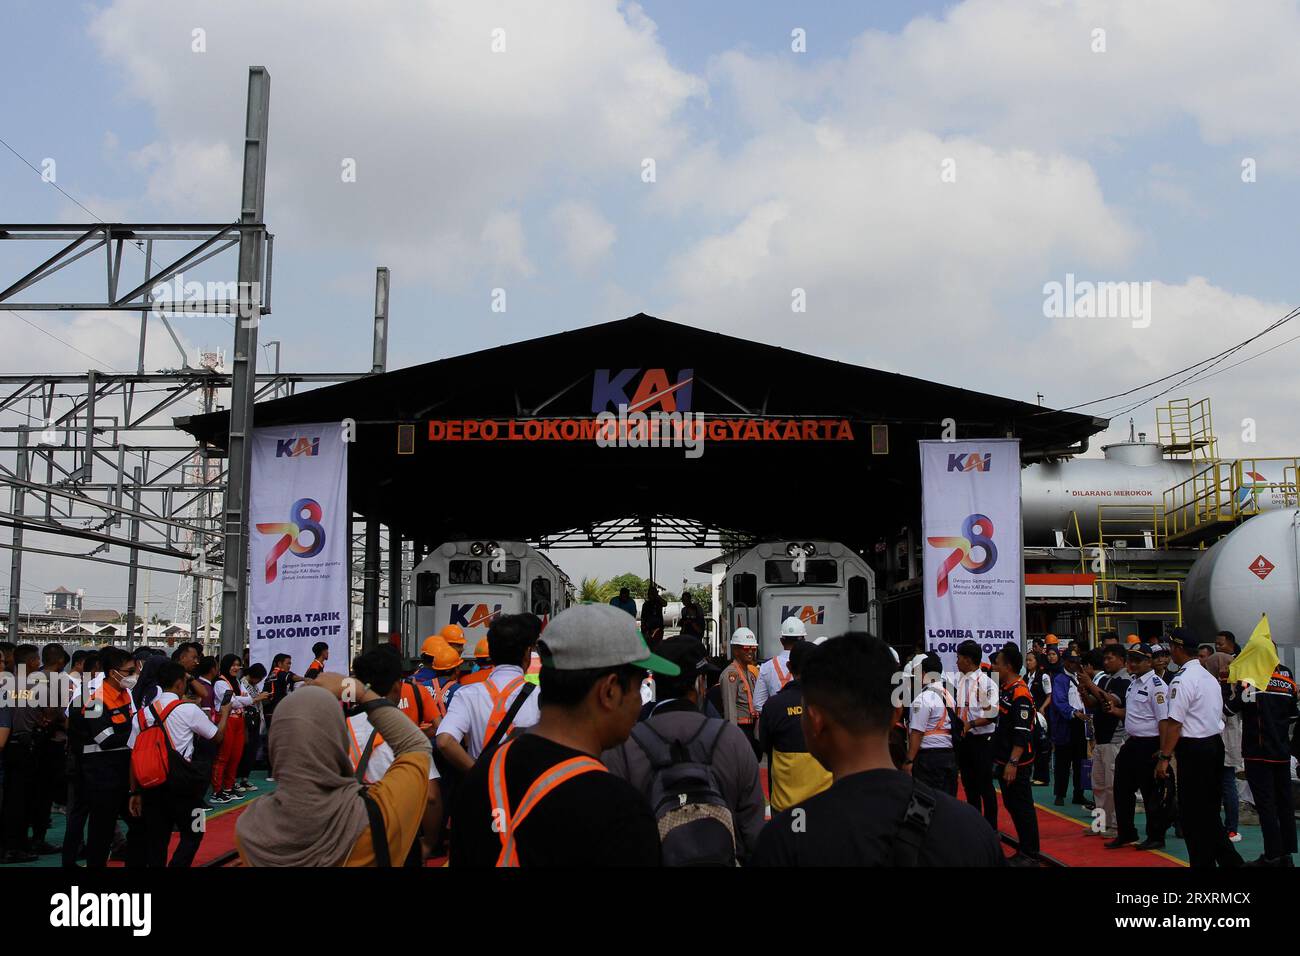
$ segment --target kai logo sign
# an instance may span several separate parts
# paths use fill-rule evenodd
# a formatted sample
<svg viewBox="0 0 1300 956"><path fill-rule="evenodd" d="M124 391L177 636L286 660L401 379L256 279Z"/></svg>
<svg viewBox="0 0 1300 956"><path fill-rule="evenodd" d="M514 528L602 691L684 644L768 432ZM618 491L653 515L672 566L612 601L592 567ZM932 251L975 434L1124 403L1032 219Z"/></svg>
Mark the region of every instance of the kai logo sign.
<svg viewBox="0 0 1300 956"><path fill-rule="evenodd" d="M320 438L300 436L296 438L277 439L275 458L290 457L315 457L319 455L320 445Z"/></svg>
<svg viewBox="0 0 1300 956"><path fill-rule="evenodd" d="M948 453L947 472L989 472L991 468L991 453L986 453L982 455L973 452L967 455Z"/></svg>
<svg viewBox="0 0 1300 956"><path fill-rule="evenodd" d="M490 625L496 617L502 613L502 604L494 604L490 610L488 605L482 603L476 604L460 604L452 603L450 607L449 623L458 625L463 628L486 627Z"/></svg>
<svg viewBox="0 0 1300 956"><path fill-rule="evenodd" d="M824 624L825 605L798 605L788 606L782 605L780 618L782 622L790 618L797 618L807 626Z"/></svg>
<svg viewBox="0 0 1300 956"><path fill-rule="evenodd" d="M594 373L592 405L591 410L594 415L609 411L617 412L623 406L628 413L657 410L669 413L691 411L693 369L679 369L673 377L663 368L641 369L596 369Z"/></svg>

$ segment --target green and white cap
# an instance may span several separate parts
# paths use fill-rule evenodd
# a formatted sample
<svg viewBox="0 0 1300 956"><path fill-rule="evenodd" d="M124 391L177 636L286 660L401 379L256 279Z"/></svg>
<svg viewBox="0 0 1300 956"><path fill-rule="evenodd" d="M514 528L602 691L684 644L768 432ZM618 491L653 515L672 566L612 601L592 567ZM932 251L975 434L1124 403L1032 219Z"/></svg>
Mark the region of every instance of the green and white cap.
<svg viewBox="0 0 1300 956"><path fill-rule="evenodd" d="M542 665L564 671L595 670L626 665L633 665L667 676L679 676L679 666L651 653L637 626L635 619L624 610L607 604L573 606L555 616L546 627L540 638Z"/></svg>

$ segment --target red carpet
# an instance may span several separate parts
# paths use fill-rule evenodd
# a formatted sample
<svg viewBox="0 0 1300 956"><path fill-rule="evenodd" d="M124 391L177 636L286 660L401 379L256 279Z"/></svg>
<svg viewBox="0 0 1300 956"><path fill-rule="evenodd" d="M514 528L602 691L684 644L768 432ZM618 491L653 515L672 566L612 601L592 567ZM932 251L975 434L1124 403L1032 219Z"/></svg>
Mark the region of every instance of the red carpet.
<svg viewBox="0 0 1300 956"><path fill-rule="evenodd" d="M195 858L193 865L198 866L212 865L235 850L235 827L238 816L252 801L245 800L234 806L224 807L208 816L205 833ZM169 846L168 856L174 853L179 841L179 835L173 834ZM125 866L121 861L111 860L109 867L120 867ZM237 866L238 860L230 861Z"/></svg>
<svg viewBox="0 0 1300 956"><path fill-rule="evenodd" d="M1184 866L1181 862L1156 852L1130 849L1106 850L1103 837L1088 835L1087 824L1036 803L1041 853L1068 867L1128 867L1163 868ZM1015 839L1015 829L999 792L999 830L1006 835ZM965 799L959 784L958 798Z"/></svg>

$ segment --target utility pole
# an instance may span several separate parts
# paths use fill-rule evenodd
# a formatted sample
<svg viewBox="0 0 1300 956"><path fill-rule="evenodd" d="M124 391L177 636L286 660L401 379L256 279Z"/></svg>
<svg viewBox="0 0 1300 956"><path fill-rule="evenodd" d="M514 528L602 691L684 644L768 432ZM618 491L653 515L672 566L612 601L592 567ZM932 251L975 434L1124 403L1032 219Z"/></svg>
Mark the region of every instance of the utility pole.
<svg viewBox="0 0 1300 956"><path fill-rule="evenodd" d="M225 500L221 646L222 653L241 653L247 621L248 515L248 496L251 474L251 449L256 383L257 336L261 313L261 281L265 238L264 215L270 77L265 66L250 67L249 78L241 208L238 277L239 313L235 325L229 434L228 483Z"/></svg>
<svg viewBox="0 0 1300 956"><path fill-rule="evenodd" d="M138 548L131 547L129 551L129 562L127 596L128 649L135 649L134 625L137 602ZM129 525L130 540L133 544L138 542L140 537L140 505L142 472L140 466L136 466L133 471L132 514Z"/></svg>
<svg viewBox="0 0 1300 956"><path fill-rule="evenodd" d="M15 644L21 643L19 621L19 599L21 586L22 566L23 522L15 519L12 534L12 542L8 625L9 641ZM17 467L16 471L20 484L13 487L12 506L15 516L23 515L24 499L24 486L20 483L28 480L28 454L27 449L29 433L27 427L22 427L18 433Z"/></svg>

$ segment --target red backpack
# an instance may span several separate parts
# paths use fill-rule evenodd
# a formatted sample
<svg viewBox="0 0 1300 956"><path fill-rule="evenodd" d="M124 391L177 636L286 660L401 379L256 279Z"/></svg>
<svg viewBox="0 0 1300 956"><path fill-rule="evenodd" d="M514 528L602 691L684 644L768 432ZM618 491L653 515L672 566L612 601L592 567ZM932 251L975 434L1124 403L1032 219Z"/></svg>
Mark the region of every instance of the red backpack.
<svg viewBox="0 0 1300 956"><path fill-rule="evenodd" d="M166 719L183 700L172 701L159 715L156 704L149 706L154 715L154 723L146 726L144 709L138 712L140 728L131 756L131 766L138 785L144 789L151 789L162 785L169 780L170 759L174 749L165 726Z"/></svg>

